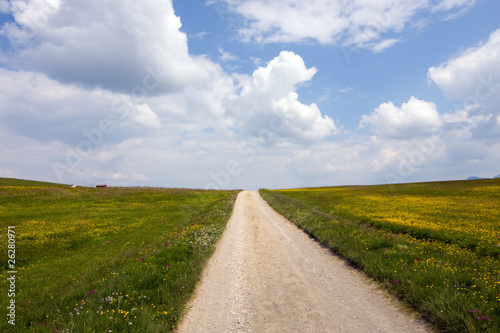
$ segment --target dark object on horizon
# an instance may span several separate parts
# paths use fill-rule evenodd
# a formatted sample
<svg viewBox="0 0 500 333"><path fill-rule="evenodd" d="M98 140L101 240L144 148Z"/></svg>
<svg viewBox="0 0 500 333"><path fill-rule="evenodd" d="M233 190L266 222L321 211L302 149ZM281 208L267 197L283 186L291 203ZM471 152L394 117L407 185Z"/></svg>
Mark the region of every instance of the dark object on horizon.
<svg viewBox="0 0 500 333"><path fill-rule="evenodd" d="M95 186L97 187L95 188L105 188L108 186L105 184L100 184Z"/></svg>
<svg viewBox="0 0 500 333"><path fill-rule="evenodd" d="M468 176L467 180L477 180L486 179L484 178L473 176L469 177Z"/></svg>

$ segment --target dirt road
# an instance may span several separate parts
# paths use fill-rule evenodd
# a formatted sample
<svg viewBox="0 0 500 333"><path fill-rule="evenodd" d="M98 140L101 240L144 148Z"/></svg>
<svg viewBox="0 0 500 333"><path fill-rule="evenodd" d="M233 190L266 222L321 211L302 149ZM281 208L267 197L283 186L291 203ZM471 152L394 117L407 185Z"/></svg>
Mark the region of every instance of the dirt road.
<svg viewBox="0 0 500 333"><path fill-rule="evenodd" d="M232 217L214 255L209 262L194 298L179 330L184 333L203 332L371 332L428 332L424 324L412 318L399 308L395 302L360 273L322 247L277 213L255 192L241 192L237 199Z"/></svg>

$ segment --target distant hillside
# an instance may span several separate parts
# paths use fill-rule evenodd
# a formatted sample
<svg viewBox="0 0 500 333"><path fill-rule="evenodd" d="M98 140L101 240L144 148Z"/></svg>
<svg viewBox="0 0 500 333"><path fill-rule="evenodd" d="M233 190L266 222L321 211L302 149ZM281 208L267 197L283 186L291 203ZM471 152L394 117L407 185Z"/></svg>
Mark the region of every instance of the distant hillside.
<svg viewBox="0 0 500 333"><path fill-rule="evenodd" d="M466 179L468 180L484 180L485 178L475 176L471 176Z"/></svg>
<svg viewBox="0 0 500 333"><path fill-rule="evenodd" d="M1 178L0 176L0 186L24 186L45 187L70 187L70 185L61 184L55 183L44 182L29 180L18 179L12 178Z"/></svg>

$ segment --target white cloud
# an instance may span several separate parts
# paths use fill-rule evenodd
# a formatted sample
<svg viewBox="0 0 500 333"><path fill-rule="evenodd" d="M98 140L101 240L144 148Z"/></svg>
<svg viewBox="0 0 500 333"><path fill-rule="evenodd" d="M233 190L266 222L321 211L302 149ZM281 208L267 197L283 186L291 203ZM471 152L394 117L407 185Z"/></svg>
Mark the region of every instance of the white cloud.
<svg viewBox="0 0 500 333"><path fill-rule="evenodd" d="M93 89L89 90L73 85L66 85L49 78L44 74L22 71L10 71L6 69L0 68L0 121L4 124L8 124L11 130L28 137L43 141L54 140L67 144L75 144L84 138L83 131L101 127L101 121L109 122L110 126L117 129L107 135L107 140L113 142L123 135L123 130L127 130L128 135L140 135L146 133L146 127L157 128L161 127L161 120L148 104L138 103L142 99L137 100L129 96L100 89ZM168 110L163 110L165 118L169 116Z"/></svg>
<svg viewBox="0 0 500 333"><path fill-rule="evenodd" d="M317 70L313 68L306 68L303 59L292 52L282 51L280 55L268 63L266 67L261 67L254 72L251 78L244 80L240 95L234 95L226 100L224 104L227 114L234 118L237 128L248 135L256 137L266 136L266 140L275 141L285 140L298 141L316 141L334 133L336 129L333 120L326 116L322 117L321 112L315 104L305 105L299 102L296 90L299 85L311 80Z"/></svg>
<svg viewBox="0 0 500 333"><path fill-rule="evenodd" d="M306 150L298 150L287 162L287 167L293 174L299 178L303 178L319 180L331 179L337 175L344 177L348 174L350 179L345 179L346 182L354 182L353 175L357 174L360 179L355 182L363 182L364 174L370 172L366 167L370 154L366 145L347 141L336 143L326 142L310 148ZM329 183L323 183L325 186Z"/></svg>
<svg viewBox="0 0 500 333"><path fill-rule="evenodd" d="M215 150L222 140L234 140L234 133L228 129L231 123L223 112L222 99L235 93L234 78L205 56L191 56L188 51L186 35L180 31L180 20L174 13L171 0L159 1L66 1L20 1L16 1L12 11L17 23L3 26L2 31L16 48L2 58L8 68L0 68L0 122L9 130L2 133L2 146L17 148L2 150L2 160L7 164L1 169L4 175L12 174L15 165L23 165L21 174L28 178L41 179L32 175L43 174L51 180L88 185L97 182L125 185L147 184L151 178L159 181L156 185L199 186L206 174L206 165L198 162L201 154L212 153L214 162L220 156ZM186 181L180 176L191 170L194 177Z"/></svg>
<svg viewBox="0 0 500 333"><path fill-rule="evenodd" d="M148 127L154 128L158 128L161 127L161 122L158 116L153 112L148 104L142 104L135 107L137 113L133 114L131 119L139 123Z"/></svg>
<svg viewBox="0 0 500 333"><path fill-rule="evenodd" d="M11 11L16 21L22 26L28 28L33 32L45 28L48 23L59 10L62 5L62 0L41 0L37 1L33 0L11 0Z"/></svg>
<svg viewBox="0 0 500 333"><path fill-rule="evenodd" d="M354 92L353 88L349 87L344 88L340 89L337 91L341 94L349 94Z"/></svg>
<svg viewBox="0 0 500 333"><path fill-rule="evenodd" d="M89 87L97 87L129 93L149 76L151 71L156 71L159 83L149 94L156 94L166 91L182 90L186 87L205 87L210 85L214 65L203 57L193 57L189 55L186 35L180 31L181 25L180 18L175 15L171 0L160 1L152 0L137 1L129 0L112 0L104 2L96 0L75 1L51 0L36 1L14 0L11 11L17 22L4 25L1 30L17 48L17 52L6 62L9 67L42 72L59 81L69 83L75 83Z"/></svg>
<svg viewBox="0 0 500 333"><path fill-rule="evenodd" d="M363 116L359 126L370 125L373 132L378 135L382 136L386 136L394 138L408 138L428 135L441 127L442 121L434 103L423 101L412 96L407 103L403 103L401 107L397 107L391 102L384 103L374 110L373 114Z"/></svg>
<svg viewBox="0 0 500 333"><path fill-rule="evenodd" d="M310 81L317 71L315 67L307 69L304 62L300 56L288 51L282 51L280 55L269 62L266 67L260 67L253 73L251 84L244 87L241 93L242 97L249 97L254 94L275 95L284 95L291 91L295 90L298 85L305 82Z"/></svg>
<svg viewBox="0 0 500 333"><path fill-rule="evenodd" d="M238 61L239 59L239 57L232 54L232 53L224 51L222 48L219 48L218 50L220 54L220 60L224 62L233 61Z"/></svg>
<svg viewBox="0 0 500 333"><path fill-rule="evenodd" d="M472 131L476 137L497 138L500 134L497 118L500 114L500 29L492 32L486 42L482 42L477 46L467 49L456 57L437 67L431 67L428 71L428 76L444 93L449 100L454 101L461 106L452 114L455 119L460 115L462 116L462 123L473 124L474 129ZM452 115L448 115L449 120Z"/></svg>
<svg viewBox="0 0 500 333"><path fill-rule="evenodd" d="M261 58L257 57L250 57L250 58L255 65L256 66L260 66L263 62Z"/></svg>
<svg viewBox="0 0 500 333"><path fill-rule="evenodd" d="M388 48L392 47L392 46L401 41L401 39L386 39L382 41L375 43L368 43L366 46L375 53L379 53L382 52Z"/></svg>
<svg viewBox="0 0 500 333"><path fill-rule="evenodd" d="M478 46L470 48L460 54L456 57L437 67L431 67L428 71L428 77L441 88L449 100L463 100L468 99L475 100L479 102L486 99L498 90L500 85L500 29L493 32L485 43L480 43Z"/></svg>
<svg viewBox="0 0 500 333"><path fill-rule="evenodd" d="M201 32L196 34L195 33L194 37L198 38L203 41L208 34L208 32L204 31Z"/></svg>
<svg viewBox="0 0 500 333"><path fill-rule="evenodd" d="M148 0L139 2L133 1L72 1L54 0L33 1L16 0L12 2L11 13L16 20L16 24L7 24L0 28L17 49L0 58L9 69L0 68L0 119L18 133L40 140L57 140L69 145L78 143L83 129L95 128L103 118L110 117L116 119L120 128L107 137L108 141L119 141L128 136L144 135L148 128L159 128L164 124L178 121L184 125L176 127L179 131L196 117L200 120L200 124L192 127L225 126L221 101L223 97L234 93L233 79L221 67L204 56L193 57L189 54L186 35L180 31L181 22L174 12L171 0L158 1Z"/></svg>
<svg viewBox="0 0 500 333"><path fill-rule="evenodd" d="M3 124L8 124L11 129L23 135L41 140L61 139L66 135L74 134L83 125L98 121L102 111L113 105L114 100L111 94L97 90L87 92L75 86L61 84L56 81L49 79L46 75L22 71L11 71L1 68L0 73L0 119Z"/></svg>
<svg viewBox="0 0 500 333"><path fill-rule="evenodd" d="M117 172L109 171L105 172L101 171L94 171L90 174L92 178L98 180L102 180L115 182L133 184L138 181L142 183L147 182L151 179L150 178L139 173L133 173L128 174L121 172Z"/></svg>
<svg viewBox="0 0 500 333"><path fill-rule="evenodd" d="M290 92L287 96L273 103L272 108L274 113L283 123L283 135L295 138L301 138L314 141L320 140L337 132L337 129L332 119L327 116L322 117L321 113L316 104L305 105L298 101L298 94L294 92ZM279 133L282 131L278 128L275 132Z"/></svg>
<svg viewBox="0 0 500 333"><path fill-rule="evenodd" d="M448 11L452 10L456 8L463 9L463 8L467 9L475 4L476 0L441 0L431 9L435 12L440 11Z"/></svg>
<svg viewBox="0 0 500 333"><path fill-rule="evenodd" d="M481 140L471 140L469 128L452 127L440 130L423 137L417 137L404 139L378 136L368 137L352 135L343 138L338 142L321 142L303 149L296 149L288 153L287 169L295 181L287 187L298 186L318 186L337 185L411 182L437 180L448 180L465 179L471 175L477 174L484 177L492 177L497 174L498 166L500 162L500 144L497 140L486 146Z"/></svg>
<svg viewBox="0 0 500 333"><path fill-rule="evenodd" d="M10 10L10 6L9 1L5 0L0 0L0 13L9 13Z"/></svg>
<svg viewBox="0 0 500 333"><path fill-rule="evenodd" d="M413 24L412 20L421 20L421 16L430 15L434 12L447 12L466 9L472 6L476 0L444 0L432 3L427 0L402 0L398 1L388 0L374 1L356 0L347 2L342 0L313 0L309 1L287 0L278 1L258 0L219 0L226 3L232 11L241 15L247 19L247 25L239 31L241 35L246 41L253 40L259 43L303 42L309 40L314 40L321 44L339 44L345 46L352 46L370 49L376 52L380 52L398 42L399 38L385 37L392 33L400 33L404 28Z"/></svg>
<svg viewBox="0 0 500 333"><path fill-rule="evenodd" d="M374 137L359 137L352 133L331 137L338 130L333 120L322 114L316 104L303 104L298 89L310 82L317 72L316 68L307 68L302 58L291 52L284 52L251 75L229 74L205 56L195 57L189 54L186 35L180 31L181 21L174 13L171 0L117 1L14 0L10 9L18 24L2 26L2 35L9 37L16 49L0 58L7 68L0 68L0 155L2 159L1 175L57 181L60 174L64 183L198 187L211 182L226 182L227 166L238 162L239 172L230 176L226 187L280 187L385 182L384 171L389 170L408 181L426 180L426 176L445 178L453 167L455 175L475 169L474 174L485 175L498 165L500 117L492 108L495 93L482 87L479 93L491 93L489 100L440 117L434 104L413 98L399 107L388 101L361 119L361 124L373 129ZM396 34L406 28L415 16L431 9L429 2L354 1L335 8L336 1L295 2L289 1L236 1L231 1L232 10L245 9L247 17L253 20L247 27L247 38L264 42L308 40L364 47L378 53L402 40ZM495 56L488 53L496 49L490 40L469 51L482 65L467 74L467 66L457 66L453 60L442 66L444 70L466 76L472 73L491 73L493 81L497 80ZM460 89L473 96L478 85L458 82L437 83L452 94ZM449 1L433 10L441 14L460 9L473 2ZM101 132L101 120L113 119L114 129L108 133ZM327 95L353 94L352 88L326 90ZM220 60L237 61L236 56L220 48ZM486 133L495 138L486 146L476 138ZM254 12L255 8L285 10L277 14L272 11ZM418 144L434 139L436 147ZM465 171L458 171L454 161L458 161ZM0 0L0 8L7 8L5 1ZM262 59L254 57L255 64L260 65ZM311 11L316 4L319 12ZM477 160L484 161L480 169ZM415 158L424 155L424 161Z"/></svg>
<svg viewBox="0 0 500 333"><path fill-rule="evenodd" d="M477 127L480 123L484 121L488 121L492 118L492 114L484 115L477 113L478 107L477 105L470 105L472 106L467 106L463 109L454 112L448 113L443 115L443 120L446 124L450 124L456 127L468 128L469 129Z"/></svg>

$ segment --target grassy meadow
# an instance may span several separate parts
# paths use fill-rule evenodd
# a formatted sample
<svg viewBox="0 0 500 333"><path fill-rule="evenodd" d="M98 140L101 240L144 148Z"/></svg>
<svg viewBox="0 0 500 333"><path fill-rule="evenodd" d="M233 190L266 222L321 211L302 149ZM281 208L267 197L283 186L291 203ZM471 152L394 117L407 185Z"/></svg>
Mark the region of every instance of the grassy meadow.
<svg viewBox="0 0 500 333"><path fill-rule="evenodd" d="M424 183L376 186L364 186L276 190L260 190L261 195L279 212L319 241L346 258L384 285L443 331L450 332L500 332L500 179L488 180Z"/></svg>
<svg viewBox="0 0 500 333"><path fill-rule="evenodd" d="M8 263L7 253L8 227L15 226L16 312L15 327L7 323L8 318L0 323L0 332L167 332L175 328L193 291L204 264L213 251L231 213L237 191L210 191L154 188L72 188L68 186L0 178L0 243L4 248L1 252L0 290L6 296L9 288L7 281ZM1 296L0 305L6 315L9 298Z"/></svg>

